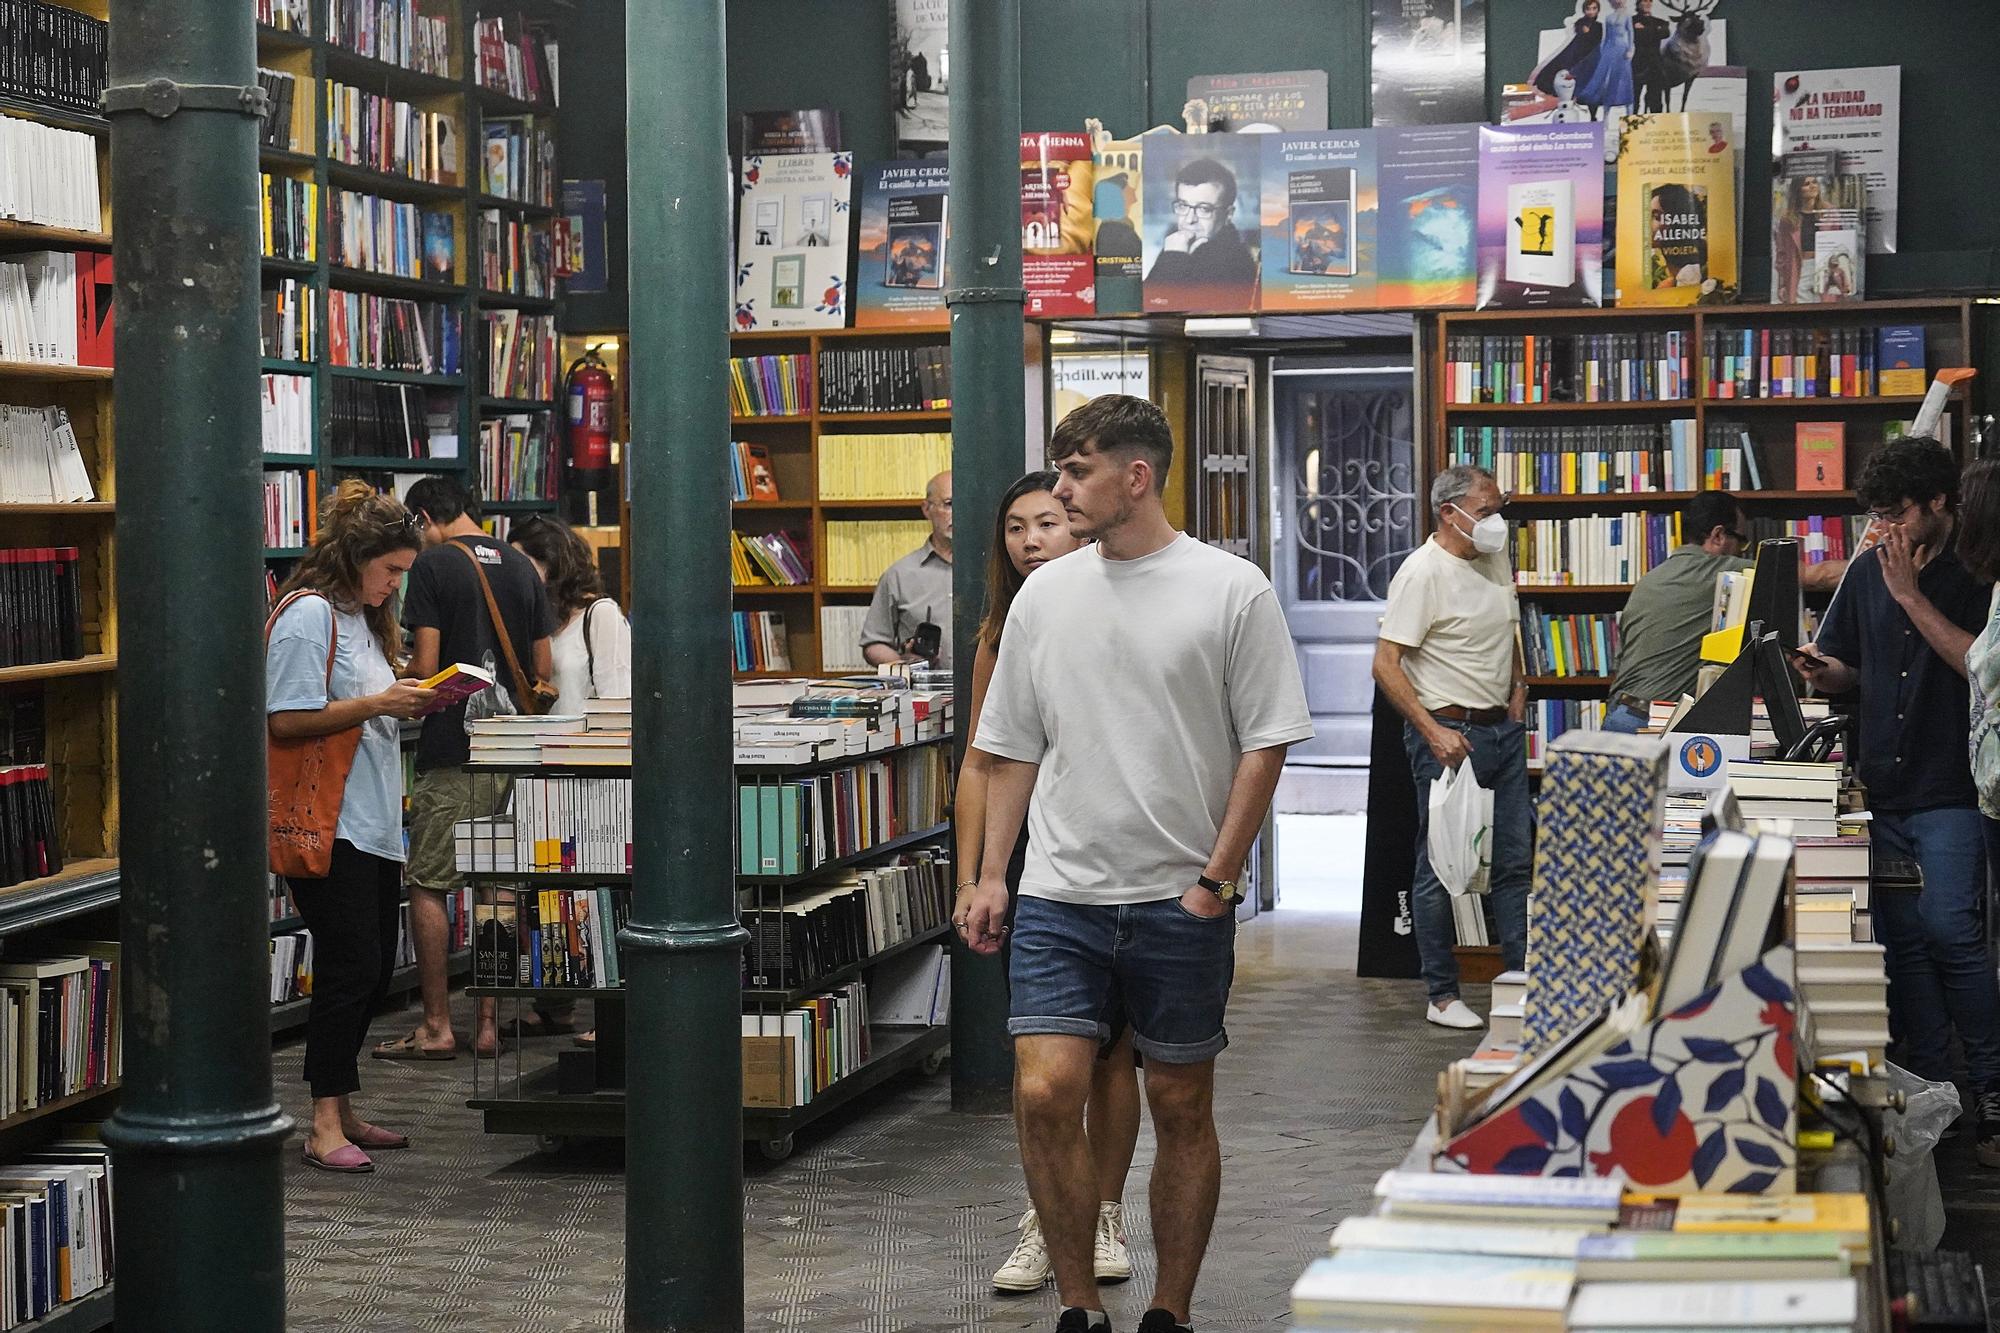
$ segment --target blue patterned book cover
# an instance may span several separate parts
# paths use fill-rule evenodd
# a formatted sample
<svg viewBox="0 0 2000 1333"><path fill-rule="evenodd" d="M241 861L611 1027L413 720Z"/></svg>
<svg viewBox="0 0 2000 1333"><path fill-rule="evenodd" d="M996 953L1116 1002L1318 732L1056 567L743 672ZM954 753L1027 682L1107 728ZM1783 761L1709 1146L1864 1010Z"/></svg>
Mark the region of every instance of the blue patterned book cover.
<svg viewBox="0 0 2000 1333"><path fill-rule="evenodd" d="M1640 953L1655 916L1667 747L1661 738L1571 731L1554 743L1542 785L1533 879L1528 909L1527 968L1529 980L1524 1001L1524 1049L1531 1053L1547 1047L1624 996L1637 981Z"/></svg>

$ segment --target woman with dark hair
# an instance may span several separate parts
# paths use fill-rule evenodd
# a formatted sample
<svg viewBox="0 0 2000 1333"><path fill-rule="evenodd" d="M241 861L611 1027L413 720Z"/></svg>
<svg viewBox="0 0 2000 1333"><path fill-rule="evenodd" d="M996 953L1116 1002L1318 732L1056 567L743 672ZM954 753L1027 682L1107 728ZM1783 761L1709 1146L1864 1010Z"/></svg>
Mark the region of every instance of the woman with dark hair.
<svg viewBox="0 0 2000 1333"><path fill-rule="evenodd" d="M1065 511L1053 496L1057 473L1030 472L1008 488L998 508L986 575L988 598L973 666L971 707L966 735L976 734L987 689L994 674L1009 611L1017 593L1036 569L1083 546L1071 533ZM1087 1132L1101 1197L1094 1259L1099 1281L1123 1281L1131 1276L1131 1262L1125 1246L1122 1200L1139 1128L1139 1089L1129 1027L1099 1053L1087 1106ZM955 799L954 820L958 865L977 868L983 853L988 769L982 752L968 749ZM1053 1269L1035 1210L1031 1207L1021 1220L1019 1243L991 1280L997 1289L1012 1291L1036 1291L1049 1280ZM1028 847L1025 826L1008 865L1007 880L1010 890L1018 889ZM952 916L956 926L963 927L973 880L960 884Z"/></svg>
<svg viewBox="0 0 2000 1333"><path fill-rule="evenodd" d="M404 849L402 772L397 721L421 716L435 702L436 692L397 677L401 639L396 607L399 586L422 546L416 521L398 501L350 479L324 505L317 539L285 586L266 630L267 726L273 741L301 740L359 729L362 735L344 784L329 872L324 878L287 878L290 893L314 941L314 984L309 1003L304 1069L313 1099L312 1124L303 1147L306 1163L322 1170L357 1174L375 1169L367 1151L406 1148L407 1137L368 1123L352 1108L351 1095L359 1088L357 1059L373 1012L384 995L397 952Z"/></svg>
<svg viewBox="0 0 2000 1333"><path fill-rule="evenodd" d="M551 640L554 680L560 694L552 712L558 715L580 715L589 699L630 699L631 629L616 600L605 595L592 550L566 522L536 514L512 526L508 543L530 559L544 583L552 615L558 627ZM537 1002L532 1015L520 1025L524 1035L556 1035L574 1031L574 1000L554 1003ZM578 1035L576 1045L594 1047L595 1030Z"/></svg>

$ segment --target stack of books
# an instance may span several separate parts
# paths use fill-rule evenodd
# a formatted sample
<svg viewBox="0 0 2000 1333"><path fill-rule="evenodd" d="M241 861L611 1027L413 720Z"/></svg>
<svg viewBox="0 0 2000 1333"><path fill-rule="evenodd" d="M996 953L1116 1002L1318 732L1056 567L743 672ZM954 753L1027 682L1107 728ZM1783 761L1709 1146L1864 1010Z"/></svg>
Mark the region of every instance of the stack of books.
<svg viewBox="0 0 2000 1333"><path fill-rule="evenodd" d="M87 942L46 956L11 958L0 964L0 1091L5 1115L12 1116L116 1081L122 1067L118 988L120 946L114 942Z"/></svg>
<svg viewBox="0 0 2000 1333"><path fill-rule="evenodd" d="M1790 762L1732 759L1727 762L1726 778L1746 821L1756 821L1772 831L1799 837L1837 837L1840 808L1840 765L1836 763Z"/></svg>
<svg viewBox="0 0 2000 1333"><path fill-rule="evenodd" d="M904 854L892 864L843 873L824 884L810 886L779 904L754 887L740 891L740 915L751 936L743 955L743 984L754 988L792 988L809 984L839 969L860 962L899 943L941 928L950 916L952 859L943 851L925 850Z"/></svg>
<svg viewBox="0 0 2000 1333"><path fill-rule="evenodd" d="M929 478L952 467L952 438L949 432L916 434L825 434L818 441L819 498L822 502L834 500L922 500Z"/></svg>
<svg viewBox="0 0 2000 1333"><path fill-rule="evenodd" d="M1690 860L1702 837L1702 818L1708 802L1697 793L1668 794L1664 802L1660 873L1655 928L1663 942L1671 939L1685 894Z"/></svg>
<svg viewBox="0 0 2000 1333"><path fill-rule="evenodd" d="M825 581L833 585L874 585L895 561L922 547L930 538L930 524L920 520L843 520L826 522Z"/></svg>
<svg viewBox="0 0 2000 1333"><path fill-rule="evenodd" d="M1528 982L1527 972L1520 970L1508 970L1496 976L1491 984L1491 998L1486 1046L1519 1046L1523 1033L1524 1005Z"/></svg>
<svg viewBox="0 0 2000 1333"><path fill-rule="evenodd" d="M1861 1054L1870 1070L1880 1065L1888 1038L1887 982L1881 944L1851 941L1813 942L1799 941L1797 979L1799 992L1812 1019L1814 1049L1820 1058L1838 1058Z"/></svg>
<svg viewBox="0 0 2000 1333"><path fill-rule="evenodd" d="M1802 903L1809 897L1834 896L1846 902L1851 910L1849 939L1871 942L1874 937L1870 888L1871 844L1867 821L1856 821L1845 812L1837 825L1839 832L1833 837L1795 837L1795 864L1798 894Z"/></svg>
<svg viewBox="0 0 2000 1333"><path fill-rule="evenodd" d="M311 993L313 976L313 939L309 931L301 930L274 935L270 942L271 962L269 1000L274 1004L306 997Z"/></svg>
<svg viewBox="0 0 2000 1333"><path fill-rule="evenodd" d="M581 714L532 716L519 714L468 719L470 765L534 765L541 762L541 745L545 738L583 732L587 722Z"/></svg>
<svg viewBox="0 0 2000 1333"><path fill-rule="evenodd" d="M0 1250L7 1258L0 1265L0 1327L14 1328L104 1287L113 1280L113 1166L110 1152L96 1136L96 1126L75 1126L61 1138L0 1164Z"/></svg>

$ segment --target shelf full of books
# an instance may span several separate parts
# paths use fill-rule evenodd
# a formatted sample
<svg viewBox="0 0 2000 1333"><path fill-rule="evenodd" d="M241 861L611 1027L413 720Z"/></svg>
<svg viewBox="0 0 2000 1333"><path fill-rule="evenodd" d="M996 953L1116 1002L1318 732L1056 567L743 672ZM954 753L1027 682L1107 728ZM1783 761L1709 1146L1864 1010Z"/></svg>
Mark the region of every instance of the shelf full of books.
<svg viewBox="0 0 2000 1333"><path fill-rule="evenodd" d="M1596 727L1615 664L1615 645L1601 638L1633 585L1684 541L1678 510L1704 490L1729 490L1744 503L1752 538L1797 536L1807 561L1847 559L1859 539L1853 481L1876 447L1906 430L1937 370L1971 363L1971 308L1964 299L1609 309L1548 314L1515 309L1440 314L1430 371L1437 390L1429 426L1431 469L1469 462L1491 470L1509 499L1510 559L1524 604L1524 649L1546 669L1530 668L1532 761L1567 729ZM1971 427L1969 400L1954 398L1939 427L1945 442L1963 456Z"/></svg>
<svg viewBox="0 0 2000 1333"><path fill-rule="evenodd" d="M835 329L764 331L731 335L733 561L738 606L733 619L734 666L740 677L867 671L858 638L872 588L893 561L923 546L929 530L921 508L929 478L950 468L950 353L942 330Z"/></svg>
<svg viewBox="0 0 2000 1333"><path fill-rule="evenodd" d="M275 582L312 537L317 497L295 495L354 475L400 494L425 473L458 474L484 499L515 508L553 506L558 478L555 352L560 294L554 265L555 117L559 47L551 32L518 16L412 0L383 4L259 0L258 78L272 102L259 146L264 180L263 370L266 489L281 500L267 547Z"/></svg>
<svg viewBox="0 0 2000 1333"><path fill-rule="evenodd" d="M864 1088L942 1051L949 1000L945 939L954 881L944 837L951 793L951 696L898 684L821 683L794 680L742 682L736 710L737 909L751 936L742 958L745 1108L748 1137L770 1145ZM629 701L591 701L581 716L476 720L469 769L492 796L475 804L495 811L457 826L457 854L472 890L473 994L511 1008L562 997L597 1001L601 1045L593 1057L564 1056L571 1068L538 1068L518 1052L480 1061L472 1103L494 1132L622 1134L623 1053L614 1041L624 970L616 935L629 918L633 855ZM597 1062L586 1080L575 1069L579 1059Z"/></svg>
<svg viewBox="0 0 2000 1333"><path fill-rule="evenodd" d="M108 127L95 108L105 80L109 33L99 4L20 0L0 16L0 48L35 52L0 77L0 238L0 532L0 619L10 630L0 636L0 904L0 932L115 899L118 843L115 728L118 638L114 574L113 268Z"/></svg>

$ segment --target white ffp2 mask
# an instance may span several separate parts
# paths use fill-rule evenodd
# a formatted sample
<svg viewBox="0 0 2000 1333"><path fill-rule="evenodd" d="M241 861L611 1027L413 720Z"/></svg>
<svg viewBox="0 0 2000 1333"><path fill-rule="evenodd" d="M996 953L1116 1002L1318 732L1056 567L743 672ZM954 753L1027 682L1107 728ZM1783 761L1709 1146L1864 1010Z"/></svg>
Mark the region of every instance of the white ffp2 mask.
<svg viewBox="0 0 2000 1333"><path fill-rule="evenodd" d="M1494 554L1505 548L1508 531L1507 522L1500 514L1493 514L1473 521L1470 531L1460 529L1472 542L1477 553L1484 554ZM1472 516L1454 503L1452 507L1469 520Z"/></svg>

